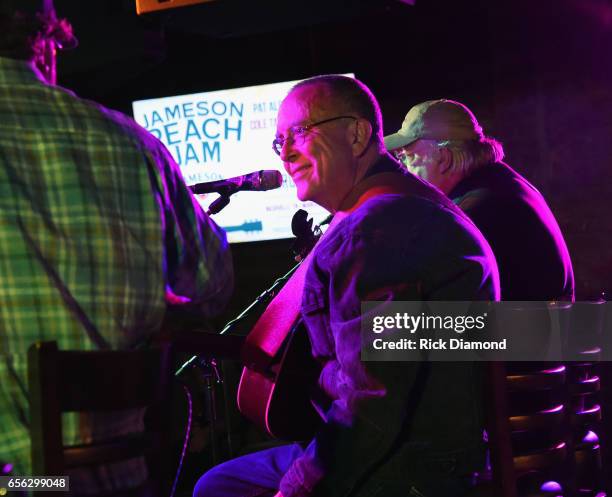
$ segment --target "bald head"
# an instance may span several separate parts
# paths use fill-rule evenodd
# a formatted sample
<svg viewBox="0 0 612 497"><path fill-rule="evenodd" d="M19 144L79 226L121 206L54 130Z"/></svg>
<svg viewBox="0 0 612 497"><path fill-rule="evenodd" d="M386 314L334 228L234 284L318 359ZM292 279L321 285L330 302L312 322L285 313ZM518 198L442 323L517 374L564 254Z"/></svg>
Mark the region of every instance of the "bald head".
<svg viewBox="0 0 612 497"><path fill-rule="evenodd" d="M368 87L357 79L340 75L324 75L307 79L297 84L292 88L291 92L307 87L316 87L319 98L318 104L322 106L330 106L338 113L360 116L372 124L372 140L380 150L384 151L382 131L382 117L379 105L375 97Z"/></svg>

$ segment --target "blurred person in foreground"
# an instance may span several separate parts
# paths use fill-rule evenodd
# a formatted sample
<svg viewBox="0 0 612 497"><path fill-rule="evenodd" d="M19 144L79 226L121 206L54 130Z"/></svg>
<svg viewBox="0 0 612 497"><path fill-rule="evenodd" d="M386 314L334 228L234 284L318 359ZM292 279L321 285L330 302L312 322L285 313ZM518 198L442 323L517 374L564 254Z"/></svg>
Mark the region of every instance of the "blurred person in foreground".
<svg viewBox="0 0 612 497"><path fill-rule="evenodd" d="M55 84L55 50L77 45L69 22L58 18L51 0L4 0L0 1L0 357L0 458L14 475L31 476L30 443L28 431L27 350L37 340L56 340L60 349L130 349L146 345L159 330L168 308L179 307L206 318L222 310L232 290L233 272L225 234L202 211L184 183L179 168L163 145L128 117L78 97ZM139 487L147 477L143 459L134 459L122 464L69 473L71 491L78 494L113 493L121 489ZM69 416L64 419L64 438L67 443L102 439L143 429L143 414L140 410L109 414Z"/></svg>
<svg viewBox="0 0 612 497"><path fill-rule="evenodd" d="M411 108L398 132L384 138L386 148L412 172L437 187L470 217L491 245L499 267L502 301L546 301L557 300L574 301L574 276L569 252L557 221L540 192L523 177L503 162L504 152L502 144L492 138L485 136L473 113L464 104L446 99L425 101Z"/></svg>
<svg viewBox="0 0 612 497"><path fill-rule="evenodd" d="M374 96L364 84L352 78L334 75L311 78L294 86L279 108L274 148L295 183L299 200L312 200L334 215L332 223L303 264L304 284L294 295L307 330L313 355L322 368L313 399L324 421L310 443L286 445L244 456L215 467L201 477L194 491L194 497L315 496L460 496L469 491L472 473L483 468L482 411L479 370L475 363L426 362L361 362L361 302L382 301L371 313L383 312L388 301L451 300L496 300L500 294L497 267L490 248L473 224L439 191L408 172L386 152L383 145L381 112Z"/></svg>

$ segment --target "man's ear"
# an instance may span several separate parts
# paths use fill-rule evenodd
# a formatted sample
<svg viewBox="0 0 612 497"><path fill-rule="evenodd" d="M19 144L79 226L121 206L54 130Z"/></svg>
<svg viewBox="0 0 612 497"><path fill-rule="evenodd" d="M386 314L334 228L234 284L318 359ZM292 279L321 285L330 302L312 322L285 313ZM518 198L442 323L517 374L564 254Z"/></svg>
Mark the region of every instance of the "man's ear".
<svg viewBox="0 0 612 497"><path fill-rule="evenodd" d="M371 123L365 119L359 118L354 121L354 125L348 128L353 131L351 135L352 147L354 156L359 157L365 152L369 145L373 130Z"/></svg>
<svg viewBox="0 0 612 497"><path fill-rule="evenodd" d="M444 147L438 148L439 157L438 166L437 164L439 174L446 174L452 171L451 167L452 165L452 153L448 148Z"/></svg>
<svg viewBox="0 0 612 497"><path fill-rule="evenodd" d="M45 79L46 83L52 85L56 85L57 81L56 71L56 67L57 45L55 40L48 38L50 39L43 39L38 41L40 44L38 52L34 58L34 63Z"/></svg>

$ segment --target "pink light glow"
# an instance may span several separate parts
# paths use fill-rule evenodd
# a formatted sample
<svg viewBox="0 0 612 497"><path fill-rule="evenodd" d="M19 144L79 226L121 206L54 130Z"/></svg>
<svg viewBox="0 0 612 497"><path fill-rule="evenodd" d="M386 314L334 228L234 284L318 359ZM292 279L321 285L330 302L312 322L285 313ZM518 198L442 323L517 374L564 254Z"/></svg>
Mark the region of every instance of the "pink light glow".
<svg viewBox="0 0 612 497"><path fill-rule="evenodd" d="M581 411L580 411L576 414L581 414L594 413L600 411L600 405L595 405L593 408Z"/></svg>
<svg viewBox="0 0 612 497"><path fill-rule="evenodd" d="M592 383L600 381L598 376L594 376L592 377L581 381L581 383Z"/></svg>
<svg viewBox="0 0 612 497"><path fill-rule="evenodd" d="M562 365L558 367L553 369L545 370L544 369L543 373L551 374L554 373L558 373L562 372L566 370L566 366Z"/></svg>
<svg viewBox="0 0 612 497"><path fill-rule="evenodd" d="M561 492L563 491L562 487L558 482L552 481L547 481L541 485L541 490L545 492Z"/></svg>
<svg viewBox="0 0 612 497"><path fill-rule="evenodd" d="M597 354L601 352L601 347L594 347L594 348L581 351L581 354Z"/></svg>
<svg viewBox="0 0 612 497"><path fill-rule="evenodd" d="M543 414L548 413L552 413L561 411L564 407L563 403L555 407L547 410L538 411Z"/></svg>
<svg viewBox="0 0 612 497"><path fill-rule="evenodd" d="M598 437L596 433L592 431L588 431L586 435L584 437L582 441L584 442L591 443L595 443L599 441Z"/></svg>
<svg viewBox="0 0 612 497"><path fill-rule="evenodd" d="M591 1L574 0L574 5L581 11L589 17L598 21L601 27L608 29L612 27L612 6L604 0L589 0Z"/></svg>

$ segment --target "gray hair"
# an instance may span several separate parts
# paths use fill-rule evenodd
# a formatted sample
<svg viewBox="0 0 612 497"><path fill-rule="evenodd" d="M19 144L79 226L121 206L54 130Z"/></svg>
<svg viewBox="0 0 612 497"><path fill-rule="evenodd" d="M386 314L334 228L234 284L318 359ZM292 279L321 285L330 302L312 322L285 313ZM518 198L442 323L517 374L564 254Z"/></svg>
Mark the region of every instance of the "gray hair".
<svg viewBox="0 0 612 497"><path fill-rule="evenodd" d="M489 137L484 137L480 140L455 140L437 141L436 144L439 148L447 148L451 153L452 161L451 168L456 169L467 175L473 171L487 164L494 162L500 162L504 157L504 152L502 144L498 141Z"/></svg>

